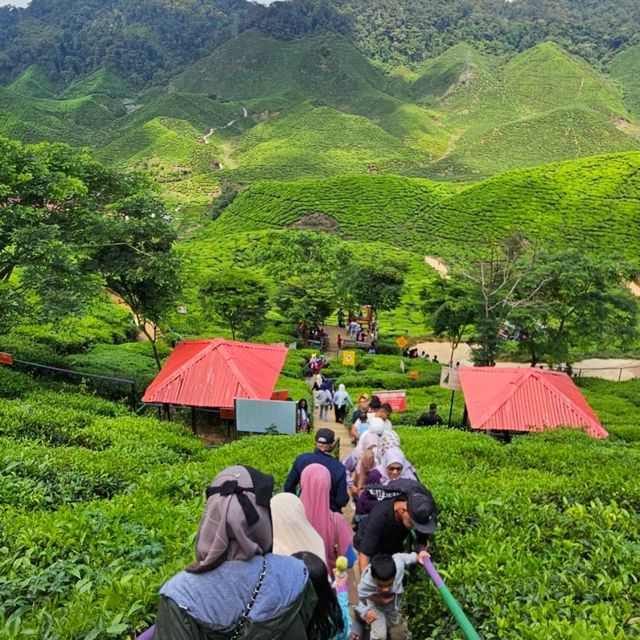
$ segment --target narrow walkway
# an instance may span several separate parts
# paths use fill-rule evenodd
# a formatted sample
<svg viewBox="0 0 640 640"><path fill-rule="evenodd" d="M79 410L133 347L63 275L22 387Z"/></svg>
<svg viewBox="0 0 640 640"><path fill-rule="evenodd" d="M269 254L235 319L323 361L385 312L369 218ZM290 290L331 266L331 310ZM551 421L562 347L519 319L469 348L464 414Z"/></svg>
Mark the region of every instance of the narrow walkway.
<svg viewBox="0 0 640 640"><path fill-rule="evenodd" d="M329 428L333 430L340 443L340 460L342 461L354 448L351 441L350 430L346 425L335 422L335 415L332 408L329 414L329 420L326 422L320 420L318 407L314 414L314 428L316 431L320 428ZM358 598L357 587L360 576L357 566L355 568L348 571L349 578L348 583L349 600L350 604L354 605L358 603ZM351 523L354 515L353 503L349 500L349 504L343 509L343 513L348 522Z"/></svg>

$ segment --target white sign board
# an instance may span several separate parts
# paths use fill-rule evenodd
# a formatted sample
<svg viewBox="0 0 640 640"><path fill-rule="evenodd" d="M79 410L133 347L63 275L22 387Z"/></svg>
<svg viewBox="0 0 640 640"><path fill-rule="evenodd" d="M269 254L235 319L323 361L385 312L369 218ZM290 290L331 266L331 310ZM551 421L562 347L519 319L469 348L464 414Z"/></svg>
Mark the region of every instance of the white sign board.
<svg viewBox="0 0 640 640"><path fill-rule="evenodd" d="M235 402L235 410L236 428L238 432L290 434L296 434L296 403L292 401L284 401L241 399L237 398Z"/></svg>
<svg viewBox="0 0 640 640"><path fill-rule="evenodd" d="M460 381L458 369L456 368L446 366L441 368L440 381L440 387L454 391L461 391L462 389Z"/></svg>

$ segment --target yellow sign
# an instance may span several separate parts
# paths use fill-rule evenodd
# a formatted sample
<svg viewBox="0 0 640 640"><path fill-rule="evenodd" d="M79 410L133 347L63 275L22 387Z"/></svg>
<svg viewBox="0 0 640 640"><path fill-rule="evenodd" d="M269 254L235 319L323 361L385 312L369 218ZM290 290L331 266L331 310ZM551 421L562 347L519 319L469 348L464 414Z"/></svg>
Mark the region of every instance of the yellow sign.
<svg viewBox="0 0 640 640"><path fill-rule="evenodd" d="M407 346L408 345L408 341L406 337L402 336L395 340L395 342L399 347L403 348Z"/></svg>
<svg viewBox="0 0 640 640"><path fill-rule="evenodd" d="M355 359L356 351L342 351L342 364L345 366L355 366Z"/></svg>

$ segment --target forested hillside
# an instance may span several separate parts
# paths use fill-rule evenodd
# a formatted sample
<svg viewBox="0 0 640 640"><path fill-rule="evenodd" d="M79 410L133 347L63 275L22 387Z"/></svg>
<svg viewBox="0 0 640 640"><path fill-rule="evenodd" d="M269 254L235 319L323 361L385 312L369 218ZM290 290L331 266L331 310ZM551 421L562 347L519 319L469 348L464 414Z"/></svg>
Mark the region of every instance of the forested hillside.
<svg viewBox="0 0 640 640"><path fill-rule="evenodd" d="M636 42L640 28L640 8L636 0L609 0L593 3L580 0L539 0L508 2L501 0L326 0L291 0L266 7L246 0L140 0L134 3L121 0L34 0L27 9L0 7L0 81L7 82L35 63L62 84L103 67L125 75L132 84L139 85L166 78L168 74L248 29L256 28L278 39L288 40L322 32L346 35L369 59L386 65L415 64L439 54L462 40L493 54L521 52L546 40L553 40L592 63L610 59L616 52Z"/></svg>

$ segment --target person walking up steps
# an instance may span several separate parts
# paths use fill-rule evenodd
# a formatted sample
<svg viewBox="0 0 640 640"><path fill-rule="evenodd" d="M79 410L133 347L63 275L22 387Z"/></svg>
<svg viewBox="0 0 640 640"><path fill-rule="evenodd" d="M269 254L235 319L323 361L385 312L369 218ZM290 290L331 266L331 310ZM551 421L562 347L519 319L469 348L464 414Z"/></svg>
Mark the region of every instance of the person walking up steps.
<svg viewBox="0 0 640 640"><path fill-rule="evenodd" d="M334 395L332 400L335 411L335 422L343 425L347 409L351 409L353 407L353 403L346 389L344 384L339 384L338 390Z"/></svg>
<svg viewBox="0 0 640 640"><path fill-rule="evenodd" d="M314 463L320 464L329 470L331 477L330 500L330 507L332 511L339 512L349 503L349 497L347 491L347 485L346 470L343 464L336 459L332 453L336 443L335 434L331 429L321 428L315 433L315 448L313 452L300 454L295 460L284 484L284 491L291 493L295 493L300 481L301 474L306 467Z"/></svg>

